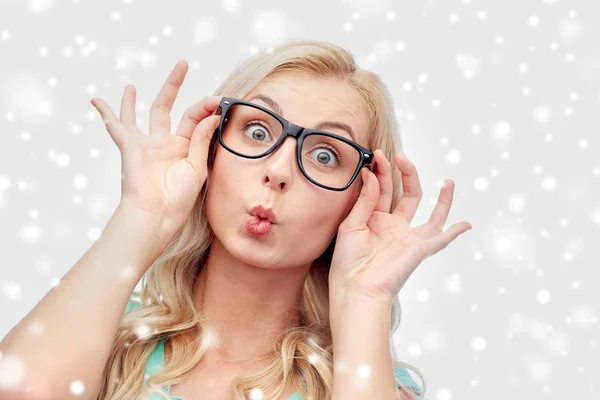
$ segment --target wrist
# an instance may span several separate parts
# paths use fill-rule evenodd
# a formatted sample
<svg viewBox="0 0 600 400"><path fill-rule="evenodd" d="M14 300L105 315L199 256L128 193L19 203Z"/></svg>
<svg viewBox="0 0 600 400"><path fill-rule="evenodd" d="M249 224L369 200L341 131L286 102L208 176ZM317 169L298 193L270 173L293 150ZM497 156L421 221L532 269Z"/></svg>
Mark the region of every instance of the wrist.
<svg viewBox="0 0 600 400"><path fill-rule="evenodd" d="M121 198L115 213L126 218L147 229L151 229L157 236L167 236L176 230L173 225L165 216L158 212L152 211L139 205L132 201L127 199Z"/></svg>
<svg viewBox="0 0 600 400"><path fill-rule="evenodd" d="M350 305L358 303L362 303L371 304L377 306L391 306L394 299L391 295L383 293L374 293L370 291L359 288L346 288L342 290L336 290L334 289L329 291L329 296L330 308L341 309Z"/></svg>
<svg viewBox="0 0 600 400"><path fill-rule="evenodd" d="M334 335L338 328L347 325L351 325L355 321L361 320L368 314L372 315L382 313L390 316L393 299L384 296L378 297L366 295L360 292L350 291L343 293L330 292L330 308L329 317L332 334Z"/></svg>
<svg viewBox="0 0 600 400"><path fill-rule="evenodd" d="M143 260L142 264L151 265L162 252L174 234L165 227L164 221L157 216L145 210L140 209L127 203L121 202L118 206L103 232L101 237L112 242L120 241L121 246L128 248L130 252L140 255Z"/></svg>

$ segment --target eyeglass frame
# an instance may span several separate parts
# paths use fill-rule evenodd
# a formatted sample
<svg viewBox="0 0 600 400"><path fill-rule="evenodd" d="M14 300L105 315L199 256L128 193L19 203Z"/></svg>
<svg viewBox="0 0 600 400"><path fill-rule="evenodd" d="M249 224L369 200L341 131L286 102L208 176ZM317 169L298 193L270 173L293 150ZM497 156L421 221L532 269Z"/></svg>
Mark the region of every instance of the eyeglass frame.
<svg viewBox="0 0 600 400"><path fill-rule="evenodd" d="M274 152L288 137L292 137L296 139L296 148L297 164L302 173L311 183L328 190L339 191L343 191L349 188L353 183L363 167L370 168L374 155L372 151L345 137L321 130L306 128L292 123L269 109L257 104L240 99L223 96L214 115L221 115L219 125L213 134L218 134L219 143L228 151L240 157L251 159L255 159L262 158ZM301 157L302 146L305 138L313 134L318 134L334 138L342 141L356 149L360 156L357 168L347 184L342 188L334 188L321 184L310 177L303 168ZM225 119L233 105L243 105L255 108L267 113L277 120L282 126L282 131L280 136L270 149L263 154L256 156L251 156L242 154L228 147L222 139L222 135Z"/></svg>

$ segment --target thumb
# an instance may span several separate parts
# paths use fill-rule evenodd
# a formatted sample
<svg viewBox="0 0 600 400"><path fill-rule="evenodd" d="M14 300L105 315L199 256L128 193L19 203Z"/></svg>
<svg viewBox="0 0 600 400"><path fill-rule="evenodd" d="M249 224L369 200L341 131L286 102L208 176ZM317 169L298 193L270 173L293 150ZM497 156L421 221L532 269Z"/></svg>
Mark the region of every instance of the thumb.
<svg viewBox="0 0 600 400"><path fill-rule="evenodd" d="M206 171L208 167L207 166L208 150L213 134L219 123L221 115L212 115L205 118L197 124L191 136L191 140L188 152L188 160L194 167L197 173L201 174L201 171Z"/></svg>
<svg viewBox="0 0 600 400"><path fill-rule="evenodd" d="M362 229L366 228L371 215L376 206L379 195L379 183L377 177L370 171L366 168L362 169L361 174L363 181L363 186L359 196L353 208L343 223L345 229L349 230Z"/></svg>

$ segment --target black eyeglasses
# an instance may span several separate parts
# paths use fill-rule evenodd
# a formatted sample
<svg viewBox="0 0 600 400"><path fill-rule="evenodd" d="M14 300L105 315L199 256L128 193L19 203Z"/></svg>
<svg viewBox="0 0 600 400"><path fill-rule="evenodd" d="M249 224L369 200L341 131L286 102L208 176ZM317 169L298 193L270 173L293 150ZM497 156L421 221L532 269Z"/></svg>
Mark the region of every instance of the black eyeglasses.
<svg viewBox="0 0 600 400"><path fill-rule="evenodd" d="M228 151L238 156L251 159L261 158L273 153L289 135L297 140L297 163L302 173L309 181L318 186L329 190L340 191L346 190L354 181L363 167L371 164L374 154L368 149L342 136L293 124L269 109L253 103L229 97L223 97L215 114L221 114L221 121L216 131L220 144Z"/></svg>

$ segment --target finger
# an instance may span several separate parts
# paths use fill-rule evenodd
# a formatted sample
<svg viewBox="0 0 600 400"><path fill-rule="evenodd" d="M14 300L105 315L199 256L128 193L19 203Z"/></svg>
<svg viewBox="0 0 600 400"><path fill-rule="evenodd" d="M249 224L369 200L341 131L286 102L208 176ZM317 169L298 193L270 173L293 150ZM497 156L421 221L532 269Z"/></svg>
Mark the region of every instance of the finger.
<svg viewBox="0 0 600 400"><path fill-rule="evenodd" d="M461 234L473 228L469 222L462 222L453 225L446 230L430 238L426 239L429 249L428 256L435 254L446 247L451 242L457 237Z"/></svg>
<svg viewBox="0 0 600 400"><path fill-rule="evenodd" d="M120 120L122 124L126 127L130 129L137 129L135 108L136 96L136 88L132 85L126 85L124 91L121 104L120 115Z"/></svg>
<svg viewBox="0 0 600 400"><path fill-rule="evenodd" d="M401 171L403 194L397 204L393 213L404 217L409 225L415 214L422 197L422 191L416 168L412 162L401 152L394 157L395 163Z"/></svg>
<svg viewBox="0 0 600 400"><path fill-rule="evenodd" d="M208 96L197 103L186 109L178 127L176 133L176 135L182 136L190 139L196 127L200 122L202 120L212 113L218 107L223 96Z"/></svg>
<svg viewBox="0 0 600 400"><path fill-rule="evenodd" d="M428 221L428 224L438 231L442 231L444 225L445 225L451 206L453 200L454 182L448 179L444 181L438 199L438 201Z"/></svg>
<svg viewBox="0 0 600 400"><path fill-rule="evenodd" d="M170 134L171 125L170 120L170 113L179 90L182 84L188 69L188 63L184 60L179 60L169 75L166 81L163 85L151 107L150 112L150 124L149 128L150 134Z"/></svg>
<svg viewBox="0 0 600 400"><path fill-rule="evenodd" d="M377 203L380 189L378 181L375 175L366 168L361 169L361 177L364 182L361 191L357 200L349 214L339 227L343 231L348 231L365 229L372 213Z"/></svg>
<svg viewBox="0 0 600 400"><path fill-rule="evenodd" d="M218 116L210 116L202 120L196 127L192 135L187 159L194 168L198 174L198 179L205 179L207 176L201 176L202 171L207 172L207 164L209 145L217 127L218 127L220 119L220 115Z"/></svg>
<svg viewBox="0 0 600 400"><path fill-rule="evenodd" d="M109 105L103 100L99 98L91 98L91 104L97 109L100 114L108 132L115 143L119 149L122 147L125 141L125 130L123 126L112 111Z"/></svg>
<svg viewBox="0 0 600 400"><path fill-rule="evenodd" d="M374 152L375 163L374 170L372 169L377 177L380 185L380 193L375 210L387 213L391 213L391 206L393 189L392 178L392 169L390 164L382 150L378 149Z"/></svg>

